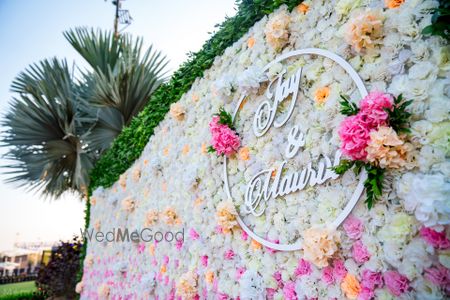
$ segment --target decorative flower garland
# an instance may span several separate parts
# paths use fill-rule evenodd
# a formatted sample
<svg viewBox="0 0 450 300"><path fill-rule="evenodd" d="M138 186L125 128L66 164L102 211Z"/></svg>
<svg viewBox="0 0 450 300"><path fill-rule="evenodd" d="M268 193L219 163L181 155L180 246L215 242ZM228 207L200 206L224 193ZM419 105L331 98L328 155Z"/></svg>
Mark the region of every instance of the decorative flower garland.
<svg viewBox="0 0 450 300"><path fill-rule="evenodd" d="M341 150L348 159L341 160L340 164L332 169L338 174L342 174L352 168L357 175L363 168L367 171L368 177L364 183L366 190L366 202L369 209L373 207L374 203L382 194L384 174L386 169L413 168L413 146L408 142L406 133L410 133L409 124L410 113L405 110L413 101L404 101L401 94L397 97L381 92L371 92L361 101L359 107L347 98L342 96L340 112L347 116L340 125L339 134L342 143Z"/></svg>

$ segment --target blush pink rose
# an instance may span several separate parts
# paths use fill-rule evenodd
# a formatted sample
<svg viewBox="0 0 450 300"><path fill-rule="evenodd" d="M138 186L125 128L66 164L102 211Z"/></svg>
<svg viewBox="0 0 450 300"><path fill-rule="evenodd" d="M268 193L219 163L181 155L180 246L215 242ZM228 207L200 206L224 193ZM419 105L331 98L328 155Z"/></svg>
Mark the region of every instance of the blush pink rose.
<svg viewBox="0 0 450 300"><path fill-rule="evenodd" d="M446 268L443 266L439 266L435 267L429 268L425 270L425 278L434 284L434 285L450 290L450 270Z"/></svg>
<svg viewBox="0 0 450 300"><path fill-rule="evenodd" d="M370 300L374 298L375 294L373 289L368 288L364 286L362 286L357 299L360 300Z"/></svg>
<svg viewBox="0 0 450 300"><path fill-rule="evenodd" d="M203 255L202 257L201 255L201 262L202 266L207 267L208 265L208 257L207 255Z"/></svg>
<svg viewBox="0 0 450 300"><path fill-rule="evenodd" d="M333 284L335 281L333 274L333 268L329 266L327 267L325 267L322 271L322 280L328 285Z"/></svg>
<svg viewBox="0 0 450 300"><path fill-rule="evenodd" d="M193 240L195 240L199 239L200 236L199 235L196 231L195 229L191 228L189 231L190 238Z"/></svg>
<svg viewBox="0 0 450 300"><path fill-rule="evenodd" d="M384 273L384 281L387 288L390 292L393 295L398 297L407 291L408 291L409 287L409 281L407 277L395 271L388 271Z"/></svg>
<svg viewBox="0 0 450 300"><path fill-rule="evenodd" d="M343 280L347 274L347 270L342 260L335 260L333 263L333 270L334 278L339 282Z"/></svg>
<svg viewBox="0 0 450 300"><path fill-rule="evenodd" d="M393 106L393 99L392 95L381 92L374 91L370 93L360 101L360 110L358 114L361 115L362 119L373 129L375 129L379 126L386 125L389 117L389 113L385 109L392 110Z"/></svg>
<svg viewBox="0 0 450 300"><path fill-rule="evenodd" d="M373 290L373 289L382 287L383 285L383 280L382 276L380 272L375 272L368 269L366 269L362 271L362 276L361 285L368 288Z"/></svg>
<svg viewBox="0 0 450 300"><path fill-rule="evenodd" d="M353 239L357 239L361 238L364 228L362 221L352 215L350 215L345 221L343 224L343 227L346 233L349 237Z"/></svg>
<svg viewBox="0 0 450 300"><path fill-rule="evenodd" d="M370 258L370 254L367 249L365 245L361 242L363 241L358 240L353 244L352 251L352 255L354 260L358 263L362 263L367 262Z"/></svg>
<svg viewBox="0 0 450 300"><path fill-rule="evenodd" d="M284 299L289 300L298 300L297 293L296 295L295 288L295 282L291 281L288 281L284 286L283 291Z"/></svg>
<svg viewBox="0 0 450 300"><path fill-rule="evenodd" d="M366 148L370 139L370 127L368 127L368 124L363 121L362 117L358 113L358 115L351 116L344 119L340 126L338 133L341 140L341 150L343 154L347 156L353 160L365 160L367 156Z"/></svg>
<svg viewBox="0 0 450 300"><path fill-rule="evenodd" d="M239 281L243 274L246 272L246 268L244 267L238 267L236 270L235 276L237 281Z"/></svg>
<svg viewBox="0 0 450 300"><path fill-rule="evenodd" d="M248 235L243 229L241 232L241 236L242 240L247 241L248 237Z"/></svg>
<svg viewBox="0 0 450 300"><path fill-rule="evenodd" d="M232 260L234 258L235 254L233 250L231 249L230 249L226 251L225 250L224 257L227 260Z"/></svg>
<svg viewBox="0 0 450 300"><path fill-rule="evenodd" d="M439 232L431 228L426 227L422 227L420 230L420 234L421 236L427 243L435 248L442 250L445 250L450 248L450 240L446 237L445 230Z"/></svg>
<svg viewBox="0 0 450 300"><path fill-rule="evenodd" d="M298 277L308 275L310 275L312 272L311 264L307 261L302 258L301 260L300 258L298 265L295 270L294 274Z"/></svg>

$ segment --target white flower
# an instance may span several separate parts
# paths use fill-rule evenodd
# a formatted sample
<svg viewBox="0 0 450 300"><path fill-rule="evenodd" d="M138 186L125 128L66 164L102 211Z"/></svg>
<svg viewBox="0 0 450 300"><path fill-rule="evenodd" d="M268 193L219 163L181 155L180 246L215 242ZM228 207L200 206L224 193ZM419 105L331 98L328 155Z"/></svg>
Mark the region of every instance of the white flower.
<svg viewBox="0 0 450 300"><path fill-rule="evenodd" d="M233 93L234 89L235 80L235 76L231 74L226 74L224 75L214 82L214 87L216 91L219 95L229 96Z"/></svg>
<svg viewBox="0 0 450 300"><path fill-rule="evenodd" d="M240 280L240 298L244 300L260 300L265 299L265 287L262 278L256 271L250 269L245 271Z"/></svg>
<svg viewBox="0 0 450 300"><path fill-rule="evenodd" d="M252 66L248 68L237 77L237 86L241 88L244 92L249 93L259 89L260 83L266 80L267 80L265 76L260 68L255 66Z"/></svg>
<svg viewBox="0 0 450 300"><path fill-rule="evenodd" d="M445 225L450 224L450 183L442 174L437 174L405 173L397 184L397 193L399 197L403 199L405 209L409 212L414 212L417 220L426 226L431 227L439 225Z"/></svg>

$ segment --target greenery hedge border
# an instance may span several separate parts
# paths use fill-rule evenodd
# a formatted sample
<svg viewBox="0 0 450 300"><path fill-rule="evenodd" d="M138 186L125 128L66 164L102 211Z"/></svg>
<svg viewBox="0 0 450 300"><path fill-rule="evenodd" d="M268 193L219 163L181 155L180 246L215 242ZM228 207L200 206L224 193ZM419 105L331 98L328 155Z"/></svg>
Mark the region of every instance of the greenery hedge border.
<svg viewBox="0 0 450 300"><path fill-rule="evenodd" d="M266 15L271 13L282 5L287 5L290 11L304 0L236 0L237 12L234 17L227 17L223 23L216 25L218 30L203 46L201 50L195 53L189 53L189 58L172 76L169 82L162 85L156 90L143 110L134 118L129 126L123 129L122 133L116 138L110 149L105 152L96 164L90 175L90 184L88 192L89 197L93 190L101 186L109 187L118 180L120 175L126 171L140 155L157 125L162 121L169 110L171 104L178 101L184 93L188 92L197 77L201 77L204 71L211 67L216 56L222 55L225 50L240 38L258 21ZM449 5L447 0L440 0L439 8L435 10L431 25L426 28L423 33L431 35L439 35L448 40L450 31L448 22L449 14ZM90 203L86 200L85 221L85 228L89 228L90 212ZM81 266L86 255L87 241L84 240L81 258ZM82 280L82 266L77 279Z"/></svg>

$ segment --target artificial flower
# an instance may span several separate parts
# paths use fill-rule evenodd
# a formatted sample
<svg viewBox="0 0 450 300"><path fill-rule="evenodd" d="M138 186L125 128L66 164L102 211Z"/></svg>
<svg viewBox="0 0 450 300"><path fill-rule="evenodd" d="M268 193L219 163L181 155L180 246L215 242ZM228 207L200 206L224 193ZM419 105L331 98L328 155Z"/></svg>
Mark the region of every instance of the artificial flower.
<svg viewBox="0 0 450 300"><path fill-rule="evenodd" d="M338 245L340 241L340 234L336 231L323 228L310 228L304 232L303 237L304 238L303 245L303 249L305 258L313 263L320 268L328 266L328 261L338 250Z"/></svg>

